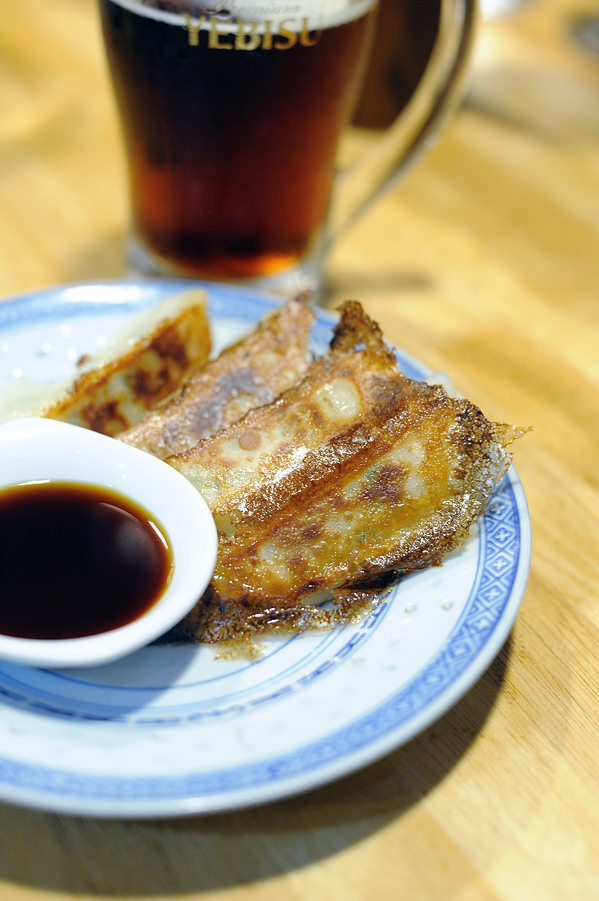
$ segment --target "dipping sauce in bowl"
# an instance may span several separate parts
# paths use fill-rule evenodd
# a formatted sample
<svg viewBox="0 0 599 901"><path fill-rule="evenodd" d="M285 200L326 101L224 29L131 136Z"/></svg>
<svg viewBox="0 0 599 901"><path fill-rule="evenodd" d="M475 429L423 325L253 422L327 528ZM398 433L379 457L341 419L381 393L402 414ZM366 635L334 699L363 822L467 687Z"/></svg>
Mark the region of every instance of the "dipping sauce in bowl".
<svg viewBox="0 0 599 901"><path fill-rule="evenodd" d="M163 635L188 613L206 590L216 562L217 534L212 514L199 492L174 468L145 452L87 429L43 418L23 418L0 425L0 559L3 565L0 598L0 659L33 666L54 667L92 666L108 663L138 649Z"/></svg>
<svg viewBox="0 0 599 901"><path fill-rule="evenodd" d="M54 482L31 482L0 491L0 553L9 565L4 567L0 600L0 633L23 638L56 639L73 638L105 632L130 623L148 611L163 593L170 579L173 557L165 531L151 513L129 499L102 486Z"/></svg>

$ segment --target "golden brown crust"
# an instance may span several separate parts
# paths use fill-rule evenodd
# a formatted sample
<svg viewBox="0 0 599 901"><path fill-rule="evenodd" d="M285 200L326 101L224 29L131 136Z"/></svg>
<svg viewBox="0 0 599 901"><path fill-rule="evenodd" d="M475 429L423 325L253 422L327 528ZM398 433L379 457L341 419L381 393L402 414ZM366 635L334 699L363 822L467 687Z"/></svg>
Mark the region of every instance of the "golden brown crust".
<svg viewBox="0 0 599 901"><path fill-rule="evenodd" d="M59 397L43 409L40 415L65 421L109 435L115 436L137 423L147 411L178 388L182 380L196 367L204 364L210 355L211 339L204 291L194 291L168 298L164 305L165 315L156 321L154 316L147 332L143 332L116 349L114 355L94 366L87 363L87 367Z"/></svg>
<svg viewBox="0 0 599 901"><path fill-rule="evenodd" d="M219 554L210 592L211 606L242 604L248 622L300 604L317 592L342 592L379 583L384 576L437 564L465 539L511 459L504 446L513 435L506 427L493 425L467 400L450 398L443 388L409 380L399 371L393 355L385 346L378 330L354 303L345 307L328 354L314 362L303 379L270 405L252 411L237 424L169 461L201 490L212 509L219 531Z"/></svg>
<svg viewBox="0 0 599 901"><path fill-rule="evenodd" d="M381 351L386 350L382 332L378 324L366 314L359 302L355 300L346 300L340 307L341 314L338 322L333 329L333 336L330 343L330 349L347 352L353 350L360 343L374 351Z"/></svg>
<svg viewBox="0 0 599 901"><path fill-rule="evenodd" d="M355 303L344 307L328 353L312 362L305 375L271 403L251 410L238 422L185 452L168 458L168 463L180 470L200 491L216 513L223 506L244 509L252 490L259 491L262 506L275 489L283 472L291 473L308 449L326 447L326 441L341 432L347 424L358 420L372 406L385 415L390 379L399 376L395 357L372 328L372 321L362 312L358 316ZM342 343L335 339L342 334Z"/></svg>
<svg viewBox="0 0 599 901"><path fill-rule="evenodd" d="M189 379L177 393L150 413L134 428L118 437L163 459L193 447L201 440L230 425L254 407L272 402L277 395L291 386L306 370L308 363L308 344L314 313L307 303L293 299L261 321L253 332L225 350Z"/></svg>
<svg viewBox="0 0 599 901"><path fill-rule="evenodd" d="M228 510L219 505L216 515L217 521L227 521L227 531L221 533L219 556L212 587L224 600L273 600L289 602L318 591L365 584L384 573L413 571L438 563L467 537L470 527L480 515L491 492L509 464L509 456L498 442L494 427L471 406L439 395L442 390L411 383L406 387L394 413L387 418L376 414L307 453L300 467L282 477L270 491L247 492L243 506Z"/></svg>

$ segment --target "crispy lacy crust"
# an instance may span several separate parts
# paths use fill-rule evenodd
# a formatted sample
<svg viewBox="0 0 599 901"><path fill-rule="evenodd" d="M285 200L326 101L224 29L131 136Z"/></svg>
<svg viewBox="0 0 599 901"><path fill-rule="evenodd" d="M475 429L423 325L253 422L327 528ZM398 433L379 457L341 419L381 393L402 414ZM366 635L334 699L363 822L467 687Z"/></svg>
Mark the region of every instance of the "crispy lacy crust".
<svg viewBox="0 0 599 901"><path fill-rule="evenodd" d="M168 463L183 473L202 494L217 516L230 510L244 510L254 491L258 491L263 505L274 495L283 476L301 468L302 460L311 449L326 452L326 443L344 430L348 424L359 420L367 408L380 402L382 388L391 377L399 374L395 358L385 345L376 327L362 312L358 304L352 302L345 305L328 353L312 362L303 378L269 404L251 410L238 422L185 452L168 458Z"/></svg>
<svg viewBox="0 0 599 901"><path fill-rule="evenodd" d="M137 423L147 411L178 388L182 380L196 367L205 363L210 354L211 340L205 293L195 290L171 296L156 307L135 317L125 335L119 335L117 340L100 359L91 358L85 362L81 373L61 395L42 409L40 415L69 422L113 437Z"/></svg>
<svg viewBox="0 0 599 901"><path fill-rule="evenodd" d="M313 363L304 379L270 405L251 412L240 422L185 454L168 460L200 489L211 507L219 530L219 555L210 591L211 603L257 605L266 612L270 603L280 608L316 596L378 584L385 575L420 569L439 562L465 539L511 460L504 443L515 436L508 427L491 424L469 401L450 398L443 388L409 380L399 371L378 330L355 303L345 306L328 355Z"/></svg>
<svg viewBox="0 0 599 901"><path fill-rule="evenodd" d="M299 300L292 300L261 321L253 332L225 350L201 370L193 374L176 394L149 414L134 428L119 436L121 440L147 451L163 459L193 447L201 440L229 426L254 407L272 402L276 396L291 386L305 371L309 362L308 345L314 314L308 304Z"/></svg>

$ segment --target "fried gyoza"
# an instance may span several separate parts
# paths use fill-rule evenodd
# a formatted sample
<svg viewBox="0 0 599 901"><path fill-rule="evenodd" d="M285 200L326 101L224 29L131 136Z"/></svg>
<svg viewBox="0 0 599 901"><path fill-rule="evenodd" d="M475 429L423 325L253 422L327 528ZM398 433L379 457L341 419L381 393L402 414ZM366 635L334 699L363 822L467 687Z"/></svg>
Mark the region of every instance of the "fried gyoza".
<svg viewBox="0 0 599 901"><path fill-rule="evenodd" d="M241 418L251 408L269 403L294 383L305 371L308 365L308 345L314 314L308 304L299 300L291 300L261 321L253 332L228 348L185 382L178 392L150 413L134 428L123 434L119 438L162 459L195 446L199 440L215 433Z"/></svg>
<svg viewBox="0 0 599 901"><path fill-rule="evenodd" d="M86 359L73 383L42 408L38 415L69 422L113 437L134 425L156 404L177 389L184 378L196 367L206 363L212 348L205 293L199 290L190 290L169 297L153 307L133 317L129 324L100 355Z"/></svg>
<svg viewBox="0 0 599 901"><path fill-rule="evenodd" d="M356 303L347 303L327 355L313 363L304 379L268 406L251 411L238 423L199 444L195 449L167 460L201 490L213 512L219 532L219 553L210 591L219 603L289 604L313 596L373 584L384 574L406 572L436 564L465 539L511 460L504 446L517 435L513 428L492 424L467 400L450 398L443 388L409 380L400 372L379 331Z"/></svg>

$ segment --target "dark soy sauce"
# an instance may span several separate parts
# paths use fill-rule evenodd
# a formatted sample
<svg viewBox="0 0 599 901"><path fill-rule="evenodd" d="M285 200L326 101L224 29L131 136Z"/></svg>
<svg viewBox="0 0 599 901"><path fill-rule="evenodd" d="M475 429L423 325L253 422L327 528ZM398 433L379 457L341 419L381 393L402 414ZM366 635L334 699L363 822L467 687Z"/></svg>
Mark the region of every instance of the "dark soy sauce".
<svg viewBox="0 0 599 901"><path fill-rule="evenodd" d="M22 484L0 491L0 563L2 570L0 600L0 633L11 636L40 639L65 639L97 634L117 628L137 619L159 599L169 581L172 563L171 549L164 532L149 512L117 493L100 486L58 482Z"/></svg>

